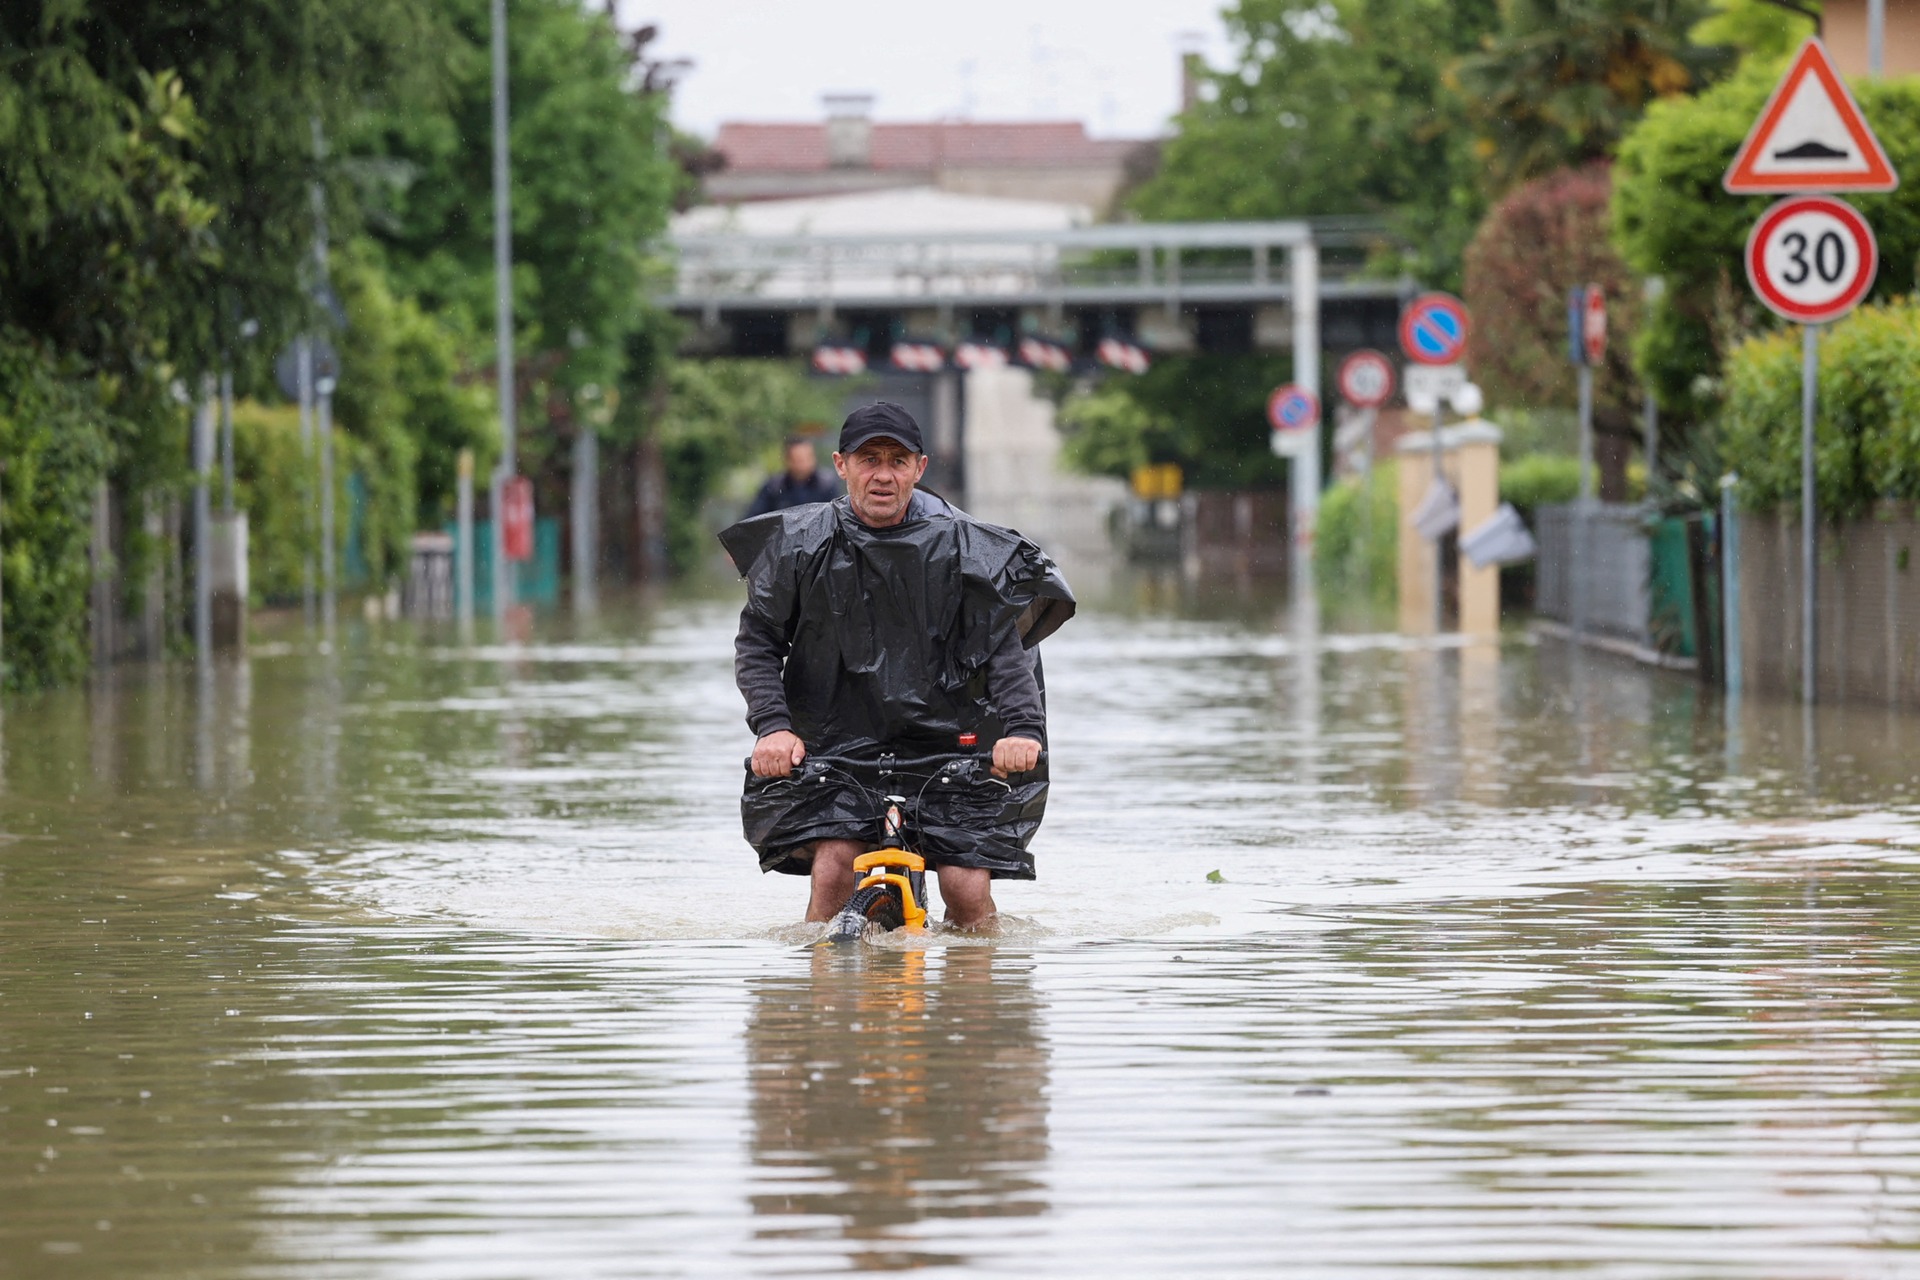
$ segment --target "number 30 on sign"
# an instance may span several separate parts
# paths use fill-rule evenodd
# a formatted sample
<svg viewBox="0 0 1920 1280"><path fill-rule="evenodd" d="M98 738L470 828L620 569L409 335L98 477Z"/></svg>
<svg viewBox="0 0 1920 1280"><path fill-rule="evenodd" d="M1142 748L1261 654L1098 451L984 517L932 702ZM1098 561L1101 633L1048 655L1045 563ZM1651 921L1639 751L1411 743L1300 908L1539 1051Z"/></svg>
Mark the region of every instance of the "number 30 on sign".
<svg viewBox="0 0 1920 1280"><path fill-rule="evenodd" d="M1870 227L1857 211L1843 201L1825 196L1800 196L1779 201L1763 214L1750 234L1745 257L1750 284L1764 303L1783 318L1805 324L1820 324L1841 317L1859 303L1871 287L1877 272L1877 245Z"/></svg>

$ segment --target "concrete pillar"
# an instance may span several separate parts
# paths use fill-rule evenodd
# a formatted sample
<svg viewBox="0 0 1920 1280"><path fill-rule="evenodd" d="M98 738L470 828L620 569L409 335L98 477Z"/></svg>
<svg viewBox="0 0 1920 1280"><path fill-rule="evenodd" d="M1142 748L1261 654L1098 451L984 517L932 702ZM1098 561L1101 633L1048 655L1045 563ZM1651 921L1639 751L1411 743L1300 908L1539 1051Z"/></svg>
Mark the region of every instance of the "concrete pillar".
<svg viewBox="0 0 1920 1280"><path fill-rule="evenodd" d="M244 512L230 512L214 516L212 523L211 551L211 635L214 648L239 648L245 645L249 589L249 542L248 515Z"/></svg>
<svg viewBox="0 0 1920 1280"><path fill-rule="evenodd" d="M1414 527L1410 518L1431 485L1432 432L1406 434L1397 442L1399 531L1397 563L1399 627L1407 635L1435 633L1436 562L1433 547ZM1459 535L1469 534L1498 509L1498 448L1501 437L1498 427L1478 417L1440 431L1443 473L1460 501ZM1462 554L1458 563L1460 612L1457 626L1462 634L1491 637L1499 633L1499 567L1477 568Z"/></svg>

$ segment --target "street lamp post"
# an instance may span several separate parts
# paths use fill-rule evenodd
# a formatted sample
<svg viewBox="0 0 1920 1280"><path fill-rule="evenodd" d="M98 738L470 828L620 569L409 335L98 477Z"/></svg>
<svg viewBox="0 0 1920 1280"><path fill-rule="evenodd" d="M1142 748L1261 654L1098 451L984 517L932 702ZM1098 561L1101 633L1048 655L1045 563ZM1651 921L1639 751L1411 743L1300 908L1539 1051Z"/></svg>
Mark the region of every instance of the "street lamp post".
<svg viewBox="0 0 1920 1280"><path fill-rule="evenodd" d="M491 0L491 22L494 233L496 285L496 349L502 454L491 485L491 542L493 573L493 596L496 618L503 618L509 605L514 580L507 561L503 513L506 481L516 472L516 403L513 324L512 257L510 214L506 0Z"/></svg>

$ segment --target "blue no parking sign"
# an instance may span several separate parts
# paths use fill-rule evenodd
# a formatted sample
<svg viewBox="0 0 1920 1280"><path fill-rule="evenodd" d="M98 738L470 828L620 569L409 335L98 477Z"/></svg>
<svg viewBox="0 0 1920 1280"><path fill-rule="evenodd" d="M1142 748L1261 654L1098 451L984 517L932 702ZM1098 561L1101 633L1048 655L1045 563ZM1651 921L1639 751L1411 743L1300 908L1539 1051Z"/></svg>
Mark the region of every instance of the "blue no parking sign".
<svg viewBox="0 0 1920 1280"><path fill-rule="evenodd" d="M1294 432L1307 430L1317 425L1320 418L1320 405L1317 396L1311 391L1296 384L1287 384L1278 388L1271 394L1268 404L1268 417L1275 432Z"/></svg>
<svg viewBox="0 0 1920 1280"><path fill-rule="evenodd" d="M1468 309L1458 298L1449 294L1436 292L1420 295L1407 305L1401 316L1399 334L1404 355L1415 363L1429 365L1446 365L1458 363L1463 355L1469 331Z"/></svg>

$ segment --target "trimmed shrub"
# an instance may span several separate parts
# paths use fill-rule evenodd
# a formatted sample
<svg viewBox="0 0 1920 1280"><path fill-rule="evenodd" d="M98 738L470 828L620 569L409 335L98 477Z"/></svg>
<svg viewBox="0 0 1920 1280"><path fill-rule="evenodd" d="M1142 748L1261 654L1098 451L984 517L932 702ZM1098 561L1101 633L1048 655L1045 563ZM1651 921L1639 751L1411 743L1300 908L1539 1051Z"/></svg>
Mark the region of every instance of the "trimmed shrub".
<svg viewBox="0 0 1920 1280"><path fill-rule="evenodd" d="M1821 342L1815 423L1815 481L1820 513L1834 520L1857 516L1880 499L1920 501L1920 305L1907 299L1891 305L1865 307L1828 329ZM1733 350L1727 363L1727 397L1720 423L1720 444L1725 467L1741 475L1741 502L1752 510L1800 503L1801 337L1797 331L1782 331L1749 339Z"/></svg>
<svg viewBox="0 0 1920 1280"><path fill-rule="evenodd" d="M1388 462L1374 466L1364 490L1358 478L1350 478L1323 493L1315 527L1315 570L1322 592L1391 606L1397 597L1398 504L1396 463Z"/></svg>

